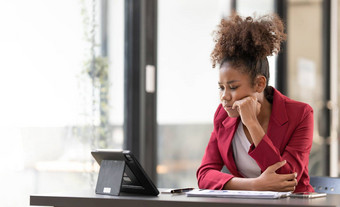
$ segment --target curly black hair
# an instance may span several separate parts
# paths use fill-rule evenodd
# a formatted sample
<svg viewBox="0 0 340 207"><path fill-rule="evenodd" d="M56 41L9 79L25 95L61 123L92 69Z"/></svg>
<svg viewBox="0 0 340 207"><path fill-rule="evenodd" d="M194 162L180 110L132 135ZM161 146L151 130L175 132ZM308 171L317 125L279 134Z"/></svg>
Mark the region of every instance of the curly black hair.
<svg viewBox="0 0 340 207"><path fill-rule="evenodd" d="M228 19L222 19L218 27L218 30L214 32L214 36L215 46L211 54L213 66L214 68L217 62L220 66L224 59L244 59L259 60L275 53L277 54L280 50L280 45L282 41L286 39L286 35L284 32L284 25L280 18L275 14L261 16L257 18L253 18L249 16L244 19L234 12Z"/></svg>

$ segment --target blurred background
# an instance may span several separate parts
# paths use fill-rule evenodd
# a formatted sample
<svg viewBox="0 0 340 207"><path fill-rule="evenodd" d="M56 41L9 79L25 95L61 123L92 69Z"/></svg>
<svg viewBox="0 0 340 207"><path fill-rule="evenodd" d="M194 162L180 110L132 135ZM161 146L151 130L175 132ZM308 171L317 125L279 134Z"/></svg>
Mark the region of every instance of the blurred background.
<svg viewBox="0 0 340 207"><path fill-rule="evenodd" d="M0 1L0 55L1 59L0 74L0 141L2 148L0 152L0 182L3 186L0 191L0 206L16 207L29 205L29 195L41 193L77 191L95 188L98 168L89 151L97 148L120 149L129 149L136 155L144 168L158 187L197 187L196 172L211 134L214 113L219 103L217 78L218 70L211 67L210 54L214 46L212 34L221 18L229 16L234 9L243 16L276 13L285 21L288 38L279 55L269 57L271 75L270 84L289 97L310 104L314 110L314 141L309 164L310 175L339 177L339 120L338 103L340 96L338 81L340 21L338 0L120 0L29 0Z"/></svg>

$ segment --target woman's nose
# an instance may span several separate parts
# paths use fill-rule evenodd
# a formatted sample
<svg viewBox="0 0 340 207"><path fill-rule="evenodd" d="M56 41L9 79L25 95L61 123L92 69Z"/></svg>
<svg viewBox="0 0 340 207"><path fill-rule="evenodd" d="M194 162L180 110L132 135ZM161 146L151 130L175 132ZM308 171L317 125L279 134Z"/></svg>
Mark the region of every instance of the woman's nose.
<svg viewBox="0 0 340 207"><path fill-rule="evenodd" d="M223 100L230 101L231 99L231 94L229 93L225 90L222 92L221 93L221 100Z"/></svg>

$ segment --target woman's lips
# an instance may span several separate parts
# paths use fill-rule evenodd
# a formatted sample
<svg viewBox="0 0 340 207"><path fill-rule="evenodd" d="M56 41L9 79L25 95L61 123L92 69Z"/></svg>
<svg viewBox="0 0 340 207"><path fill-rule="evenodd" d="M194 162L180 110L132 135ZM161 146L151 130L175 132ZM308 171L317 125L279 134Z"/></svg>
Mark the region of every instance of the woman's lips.
<svg viewBox="0 0 340 207"><path fill-rule="evenodd" d="M223 107L227 110L232 110L232 106L225 106Z"/></svg>

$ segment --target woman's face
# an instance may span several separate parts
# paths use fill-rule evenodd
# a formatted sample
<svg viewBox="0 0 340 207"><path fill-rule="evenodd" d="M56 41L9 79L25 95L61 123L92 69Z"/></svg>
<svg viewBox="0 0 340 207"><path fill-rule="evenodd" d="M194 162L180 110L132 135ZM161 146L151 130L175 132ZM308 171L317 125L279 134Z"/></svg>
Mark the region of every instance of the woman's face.
<svg viewBox="0 0 340 207"><path fill-rule="evenodd" d="M232 109L234 102L242 99L249 96L254 96L257 94L253 86L252 88L250 77L247 73L243 73L239 70L235 69L227 62L222 65L219 71L219 79L220 99L223 106L226 111L230 117L238 117L239 114L236 108Z"/></svg>

